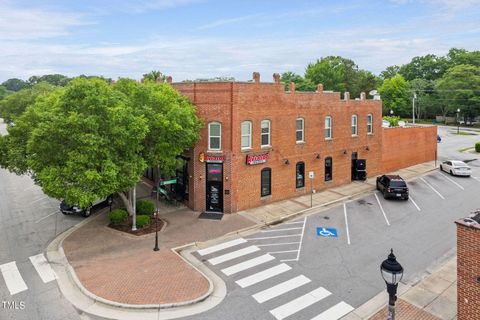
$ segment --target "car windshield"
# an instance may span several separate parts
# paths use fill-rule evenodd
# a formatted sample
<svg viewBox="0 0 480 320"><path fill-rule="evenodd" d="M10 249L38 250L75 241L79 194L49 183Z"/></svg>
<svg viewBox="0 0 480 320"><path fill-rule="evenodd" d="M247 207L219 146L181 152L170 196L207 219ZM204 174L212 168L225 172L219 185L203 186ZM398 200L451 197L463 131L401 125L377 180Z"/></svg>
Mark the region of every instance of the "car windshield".
<svg viewBox="0 0 480 320"><path fill-rule="evenodd" d="M461 161L452 161L453 166L456 167L467 167L469 166L465 163Z"/></svg>
<svg viewBox="0 0 480 320"><path fill-rule="evenodd" d="M391 187L395 188L406 187L406 185L404 181L396 180L391 180L390 185Z"/></svg>

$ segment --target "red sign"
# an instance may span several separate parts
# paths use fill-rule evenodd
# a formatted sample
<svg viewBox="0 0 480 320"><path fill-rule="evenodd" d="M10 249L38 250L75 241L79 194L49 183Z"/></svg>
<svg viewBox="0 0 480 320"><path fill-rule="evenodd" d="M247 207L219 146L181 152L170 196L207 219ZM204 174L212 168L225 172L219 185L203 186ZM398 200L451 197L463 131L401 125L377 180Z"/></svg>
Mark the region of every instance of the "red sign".
<svg viewBox="0 0 480 320"><path fill-rule="evenodd" d="M223 162L225 159L226 158L222 155L210 155L206 154L203 152L202 151L199 155L199 161L202 162Z"/></svg>
<svg viewBox="0 0 480 320"><path fill-rule="evenodd" d="M265 153L256 155L250 154L248 154L246 158L246 162L248 165L252 165L259 164L267 162L267 161L269 157L269 153L267 152Z"/></svg>

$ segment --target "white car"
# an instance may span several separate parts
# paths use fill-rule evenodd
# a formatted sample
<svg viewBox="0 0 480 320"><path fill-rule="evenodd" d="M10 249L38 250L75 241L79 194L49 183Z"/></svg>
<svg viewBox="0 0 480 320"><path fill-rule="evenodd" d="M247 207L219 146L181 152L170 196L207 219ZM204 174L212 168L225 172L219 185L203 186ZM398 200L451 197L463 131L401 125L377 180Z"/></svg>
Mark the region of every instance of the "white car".
<svg viewBox="0 0 480 320"><path fill-rule="evenodd" d="M465 162L456 160L447 160L449 161L445 161L440 164L440 170L444 171L451 174L451 175L466 176L470 176L471 174L471 169Z"/></svg>

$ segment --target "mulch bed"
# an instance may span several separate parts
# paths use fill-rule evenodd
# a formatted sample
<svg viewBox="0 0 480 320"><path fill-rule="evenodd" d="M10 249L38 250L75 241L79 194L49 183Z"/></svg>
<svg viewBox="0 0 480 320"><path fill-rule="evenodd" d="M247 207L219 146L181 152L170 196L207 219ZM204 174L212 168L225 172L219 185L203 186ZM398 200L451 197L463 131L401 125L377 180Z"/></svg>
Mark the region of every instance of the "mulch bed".
<svg viewBox="0 0 480 320"><path fill-rule="evenodd" d="M141 235L145 235L151 233L155 233L156 229L155 217L151 216L153 217L150 217L150 224L147 226L141 229L137 229L136 231L132 231L132 217L128 217L128 219L125 223L113 225L111 222L108 226L113 229L131 234L139 236ZM166 223L165 221L160 218L157 218L157 226L159 233L162 229L162 228Z"/></svg>

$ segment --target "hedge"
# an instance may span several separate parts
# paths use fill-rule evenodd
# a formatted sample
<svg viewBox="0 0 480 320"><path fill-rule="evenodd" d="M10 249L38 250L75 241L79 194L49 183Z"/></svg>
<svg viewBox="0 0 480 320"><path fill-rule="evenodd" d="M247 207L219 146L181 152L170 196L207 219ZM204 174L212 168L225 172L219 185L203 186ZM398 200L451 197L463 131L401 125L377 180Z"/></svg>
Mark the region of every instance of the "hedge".
<svg viewBox="0 0 480 320"><path fill-rule="evenodd" d="M475 145L475 150L476 152L480 152L480 142L477 142Z"/></svg>
<svg viewBox="0 0 480 320"><path fill-rule="evenodd" d="M150 216L146 215L138 215L136 218L136 227L140 229L145 227L149 225L150 223Z"/></svg>
<svg viewBox="0 0 480 320"><path fill-rule="evenodd" d="M152 202L145 200L140 200L136 202L136 214L139 215L145 215L149 216L153 215L153 214L155 210L155 206Z"/></svg>
<svg viewBox="0 0 480 320"><path fill-rule="evenodd" d="M127 211L124 209L113 209L108 215L108 217L111 223L117 225L115 224L120 224L125 222L126 220L127 222L128 215Z"/></svg>

